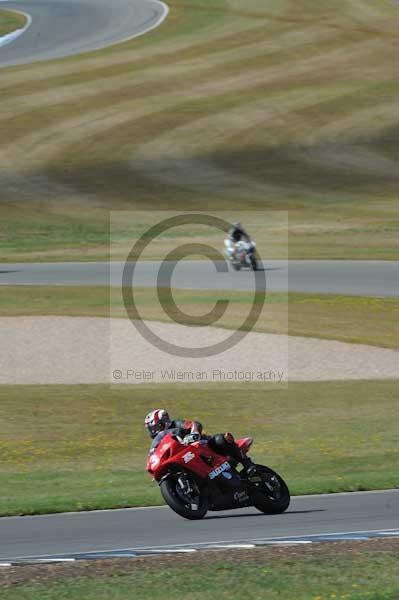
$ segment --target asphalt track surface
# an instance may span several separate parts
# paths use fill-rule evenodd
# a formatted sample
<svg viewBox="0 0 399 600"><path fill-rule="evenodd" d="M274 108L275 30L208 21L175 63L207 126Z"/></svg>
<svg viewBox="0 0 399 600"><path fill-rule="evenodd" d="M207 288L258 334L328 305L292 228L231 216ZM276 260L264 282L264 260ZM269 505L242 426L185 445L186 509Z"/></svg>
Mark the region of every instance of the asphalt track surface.
<svg viewBox="0 0 399 600"><path fill-rule="evenodd" d="M118 43L145 33L160 24L167 14L168 10L166 5L156 0L26 0L6 1L0 0L0 8L15 10L25 13L31 17L31 24L22 35L0 48L0 67L16 65L48 60L95 50Z"/></svg>
<svg viewBox="0 0 399 600"><path fill-rule="evenodd" d="M175 514L167 507L88 512L28 517L9 517L0 519L0 560L43 555L56 555L69 553L134 549L168 548L215 543L234 543L283 537L381 530L387 531L399 526L399 489L380 492L370 492L294 497L287 513L272 516L264 515L253 509L218 512L210 512L204 520L194 522L185 520Z"/></svg>
<svg viewBox="0 0 399 600"><path fill-rule="evenodd" d="M288 286L289 291L369 296L399 297L399 262L387 261L305 261L268 261L264 266L268 291L286 291ZM0 285L64 285L121 286L124 262L108 263L104 262L80 263L8 263L0 264ZM175 266L173 275L171 279L172 287L187 289L229 289L241 291L254 290L254 274L249 270L234 272L229 268L227 272L219 272L211 261L182 261L170 266ZM137 263L132 284L136 287L164 286L168 284L167 277L157 278L161 262L149 261Z"/></svg>

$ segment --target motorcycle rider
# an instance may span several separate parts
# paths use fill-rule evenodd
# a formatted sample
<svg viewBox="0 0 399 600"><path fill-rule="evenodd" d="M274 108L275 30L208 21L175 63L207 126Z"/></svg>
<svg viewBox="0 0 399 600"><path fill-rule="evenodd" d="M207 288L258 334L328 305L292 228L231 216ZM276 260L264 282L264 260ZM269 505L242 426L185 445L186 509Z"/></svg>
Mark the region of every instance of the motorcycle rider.
<svg viewBox="0 0 399 600"><path fill-rule="evenodd" d="M166 410L162 409L156 409L148 413L145 419L145 426L152 440L150 454L154 452L163 438L168 434L176 435L183 439L183 443L187 445L201 439L207 440L210 447L213 451L224 456L229 456L242 464L248 476L252 476L256 474L256 467L252 461L241 449L235 442L233 435L230 433L221 433L211 436L202 435L202 425L199 421L185 420L172 420Z"/></svg>
<svg viewBox="0 0 399 600"><path fill-rule="evenodd" d="M242 240L248 243L252 243L252 241L248 233L245 231L240 222L233 222L231 228L229 231L229 238L233 244L234 244Z"/></svg>
<svg viewBox="0 0 399 600"><path fill-rule="evenodd" d="M245 231L240 222L234 222L231 227L228 233L228 237L225 241L225 253L231 261L234 257L239 243L243 242L245 245L247 257L251 256L250 261L252 265L255 261L252 257L254 250L254 244L249 234Z"/></svg>

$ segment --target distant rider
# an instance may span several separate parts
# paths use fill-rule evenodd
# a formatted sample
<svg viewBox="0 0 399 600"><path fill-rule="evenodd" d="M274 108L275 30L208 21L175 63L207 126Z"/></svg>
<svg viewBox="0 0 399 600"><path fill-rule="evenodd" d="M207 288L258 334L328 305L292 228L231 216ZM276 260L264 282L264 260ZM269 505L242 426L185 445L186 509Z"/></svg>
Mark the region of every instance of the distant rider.
<svg viewBox="0 0 399 600"><path fill-rule="evenodd" d="M240 222L236 222L232 223L232 226L229 232L229 238L234 244L242 240L248 243L251 243L252 241L248 233L245 231Z"/></svg>
<svg viewBox="0 0 399 600"><path fill-rule="evenodd" d="M172 420L166 410L162 409L156 409L148 413L145 419L145 426L150 436L153 440L150 450L150 454L153 453L163 438L168 434L176 435L182 438L184 444L189 444L202 439L207 440L210 447L213 451L224 456L230 456L238 462L242 464L248 476L252 476L257 469L251 459L243 452L235 442L232 433L221 433L211 436L202 435L202 425L199 421L185 420Z"/></svg>

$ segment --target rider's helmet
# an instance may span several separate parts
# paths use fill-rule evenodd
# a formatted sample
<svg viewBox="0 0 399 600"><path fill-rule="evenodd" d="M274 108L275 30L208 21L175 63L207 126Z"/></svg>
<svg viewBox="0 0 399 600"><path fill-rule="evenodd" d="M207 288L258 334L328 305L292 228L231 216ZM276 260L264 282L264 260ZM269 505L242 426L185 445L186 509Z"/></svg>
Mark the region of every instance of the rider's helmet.
<svg viewBox="0 0 399 600"><path fill-rule="evenodd" d="M145 425L148 431L151 438L155 438L158 433L164 430L169 427L171 422L169 414L166 410L162 409L156 409L147 414L145 418Z"/></svg>
<svg viewBox="0 0 399 600"><path fill-rule="evenodd" d="M232 225L233 228L236 229L241 229L241 223L239 222L233 222Z"/></svg>

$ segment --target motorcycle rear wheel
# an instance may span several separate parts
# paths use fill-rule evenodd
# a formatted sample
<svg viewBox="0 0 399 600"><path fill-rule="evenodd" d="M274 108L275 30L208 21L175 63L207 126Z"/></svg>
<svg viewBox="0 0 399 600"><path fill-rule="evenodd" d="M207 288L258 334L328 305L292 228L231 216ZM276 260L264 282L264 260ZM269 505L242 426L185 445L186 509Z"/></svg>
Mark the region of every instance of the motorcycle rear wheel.
<svg viewBox="0 0 399 600"><path fill-rule="evenodd" d="M165 501L174 512L183 517L190 520L197 520L201 519L206 515L208 508L208 504L207 499L200 496L195 499L197 503L194 503L197 508L192 508L193 504L192 502L191 507L188 502L184 502L177 490L177 477L172 475L161 481L160 488L162 495Z"/></svg>
<svg viewBox="0 0 399 600"><path fill-rule="evenodd" d="M252 488L252 496L255 507L260 511L266 514L281 514L287 509L290 503L290 493L288 488L282 477L271 469L261 465L257 465L257 472L262 476L263 482L259 488Z"/></svg>

